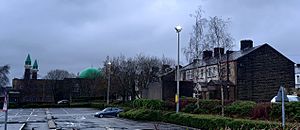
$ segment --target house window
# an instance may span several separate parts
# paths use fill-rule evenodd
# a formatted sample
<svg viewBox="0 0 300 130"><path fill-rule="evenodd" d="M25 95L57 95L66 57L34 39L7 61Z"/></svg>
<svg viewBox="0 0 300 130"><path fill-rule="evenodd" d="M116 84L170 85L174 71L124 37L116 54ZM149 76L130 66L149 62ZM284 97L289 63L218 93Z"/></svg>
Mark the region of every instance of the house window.
<svg viewBox="0 0 300 130"><path fill-rule="evenodd" d="M203 78L204 76L204 72L203 71L205 70L201 69L201 73L200 78Z"/></svg>
<svg viewBox="0 0 300 130"><path fill-rule="evenodd" d="M212 68L208 68L208 77L211 77L212 75Z"/></svg>
<svg viewBox="0 0 300 130"><path fill-rule="evenodd" d="M217 76L217 74L216 67L213 67L213 75L211 76L215 76L213 77Z"/></svg>
<svg viewBox="0 0 300 130"><path fill-rule="evenodd" d="M199 74L199 69L195 69L194 74L194 76L192 77L198 78Z"/></svg>
<svg viewBox="0 0 300 130"><path fill-rule="evenodd" d="M187 80L191 79L192 75L192 74L191 70L187 70L186 73L186 78Z"/></svg>
<svg viewBox="0 0 300 130"><path fill-rule="evenodd" d="M297 74L297 79L296 80L297 84L300 84L300 76L298 75Z"/></svg>
<svg viewBox="0 0 300 130"><path fill-rule="evenodd" d="M193 77L193 71L191 70L189 70L189 79L192 79Z"/></svg>

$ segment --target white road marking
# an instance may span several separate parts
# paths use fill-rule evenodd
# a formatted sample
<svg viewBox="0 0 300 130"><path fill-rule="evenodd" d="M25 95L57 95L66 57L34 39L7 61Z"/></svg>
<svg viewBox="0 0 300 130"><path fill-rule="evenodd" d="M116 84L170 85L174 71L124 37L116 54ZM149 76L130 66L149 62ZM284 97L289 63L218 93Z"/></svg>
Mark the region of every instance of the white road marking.
<svg viewBox="0 0 300 130"><path fill-rule="evenodd" d="M27 119L26 122L29 120L35 110L36 109L33 109Z"/></svg>
<svg viewBox="0 0 300 130"><path fill-rule="evenodd" d="M17 115L19 114L24 110L22 109L18 112L17 113L15 116L19 116Z"/></svg>
<svg viewBox="0 0 300 130"><path fill-rule="evenodd" d="M62 108L65 113L68 114L70 113L68 112L63 108Z"/></svg>

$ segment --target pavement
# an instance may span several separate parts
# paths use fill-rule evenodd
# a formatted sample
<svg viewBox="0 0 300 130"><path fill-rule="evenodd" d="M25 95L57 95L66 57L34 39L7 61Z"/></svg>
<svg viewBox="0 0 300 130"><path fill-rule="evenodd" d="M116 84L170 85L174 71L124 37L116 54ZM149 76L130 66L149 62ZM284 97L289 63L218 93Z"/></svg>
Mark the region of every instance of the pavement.
<svg viewBox="0 0 300 130"><path fill-rule="evenodd" d="M100 110L89 108L38 108L36 109L11 109L7 112L9 113L8 120L8 130L50 130L54 129L61 130L118 130L153 130L157 129L164 130L193 130L193 128L171 124L159 122L145 122L135 121L119 118L112 117L108 118L100 118L94 117L95 113ZM0 123L1 121L0 129L4 129L4 113L0 112Z"/></svg>

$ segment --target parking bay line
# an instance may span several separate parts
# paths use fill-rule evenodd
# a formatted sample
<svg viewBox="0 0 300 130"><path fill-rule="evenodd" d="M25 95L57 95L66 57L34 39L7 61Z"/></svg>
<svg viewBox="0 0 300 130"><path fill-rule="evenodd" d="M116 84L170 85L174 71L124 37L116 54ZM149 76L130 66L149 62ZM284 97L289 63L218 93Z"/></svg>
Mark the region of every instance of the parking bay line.
<svg viewBox="0 0 300 130"><path fill-rule="evenodd" d="M65 113L68 114L70 113L68 112L63 108L62 108Z"/></svg>
<svg viewBox="0 0 300 130"><path fill-rule="evenodd" d="M26 121L27 122L29 120L33 113L35 109L34 108L28 117Z"/></svg>

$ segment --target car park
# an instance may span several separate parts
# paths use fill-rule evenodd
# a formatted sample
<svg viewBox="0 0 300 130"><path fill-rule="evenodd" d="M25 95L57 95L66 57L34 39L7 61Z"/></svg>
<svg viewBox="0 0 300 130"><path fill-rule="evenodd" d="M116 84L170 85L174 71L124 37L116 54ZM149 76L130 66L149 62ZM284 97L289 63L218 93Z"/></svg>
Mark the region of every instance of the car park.
<svg viewBox="0 0 300 130"><path fill-rule="evenodd" d="M97 117L101 118L106 117L119 117L119 113L122 112L123 112L123 110L119 108L113 107L109 107L107 108L106 108L98 112L96 112L94 116Z"/></svg>

